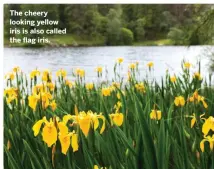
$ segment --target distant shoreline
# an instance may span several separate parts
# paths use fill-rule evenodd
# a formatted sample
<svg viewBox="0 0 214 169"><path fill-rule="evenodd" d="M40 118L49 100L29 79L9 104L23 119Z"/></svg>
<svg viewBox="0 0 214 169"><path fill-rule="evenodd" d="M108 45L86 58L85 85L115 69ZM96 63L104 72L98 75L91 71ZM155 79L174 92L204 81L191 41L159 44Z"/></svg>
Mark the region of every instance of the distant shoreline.
<svg viewBox="0 0 214 169"><path fill-rule="evenodd" d="M11 44L9 43L9 39L4 38L4 47L34 47L38 48L43 47L87 47L106 46L112 46L110 45L106 45L104 37L97 37L93 39L92 38L75 36L75 35L68 34L66 35L60 35L52 36L48 37L51 42L50 44L38 45L39 44L33 45L28 45L23 43L17 44ZM132 43L134 44L130 45L114 45L117 46L188 46L186 45L176 45L172 40L168 39L156 39L158 40L154 40L136 41ZM212 44L198 44L201 45L214 45ZM197 46L199 45L194 45Z"/></svg>

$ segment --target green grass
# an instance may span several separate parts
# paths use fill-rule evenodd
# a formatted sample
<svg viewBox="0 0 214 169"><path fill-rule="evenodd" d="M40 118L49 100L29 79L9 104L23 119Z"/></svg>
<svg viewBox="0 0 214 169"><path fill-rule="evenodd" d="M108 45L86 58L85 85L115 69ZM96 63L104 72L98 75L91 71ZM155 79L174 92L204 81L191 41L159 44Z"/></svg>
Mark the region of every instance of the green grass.
<svg viewBox="0 0 214 169"><path fill-rule="evenodd" d="M174 45L174 43L169 39L162 39L158 40L147 40L140 42L134 42L134 44L132 45L137 46L159 46L170 45Z"/></svg>

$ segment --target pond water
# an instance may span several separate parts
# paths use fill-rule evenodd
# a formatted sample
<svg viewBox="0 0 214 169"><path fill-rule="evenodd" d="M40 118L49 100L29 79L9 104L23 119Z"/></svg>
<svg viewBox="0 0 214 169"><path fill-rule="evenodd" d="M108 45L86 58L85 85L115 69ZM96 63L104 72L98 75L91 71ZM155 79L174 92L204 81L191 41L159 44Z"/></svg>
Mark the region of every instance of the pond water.
<svg viewBox="0 0 214 169"><path fill-rule="evenodd" d="M4 48L4 73L11 71L14 66L19 66L25 73L29 73L33 69L37 68L40 70L49 69L54 73L58 70L62 68L68 71L68 78L72 80L72 69L79 68L85 69L86 73L86 81L95 81L97 76L95 69L98 66L102 66L108 70L106 74L104 70L103 80L110 79L114 76L113 69L115 61L119 56L124 58L123 68L121 72L126 77L128 69L128 64L134 62L138 61L141 74L142 78L148 73L148 69L146 65L149 61L154 61L154 70L152 74L158 81L165 75L167 68L171 74L177 73L181 72L181 63L183 59L190 62L194 65L199 61L201 62L201 68L202 75L208 75L209 65L210 61L209 56L212 51L214 51L214 46L194 46L190 47L176 46L169 46L147 47L129 47L125 46L123 47L73 47L51 48ZM194 73L197 69L196 65L191 69Z"/></svg>

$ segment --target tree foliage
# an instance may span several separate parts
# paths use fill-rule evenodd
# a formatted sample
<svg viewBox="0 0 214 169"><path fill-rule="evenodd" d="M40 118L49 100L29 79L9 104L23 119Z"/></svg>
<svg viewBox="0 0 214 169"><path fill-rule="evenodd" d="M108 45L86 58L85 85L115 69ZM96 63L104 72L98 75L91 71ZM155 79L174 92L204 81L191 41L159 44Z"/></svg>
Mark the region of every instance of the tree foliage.
<svg viewBox="0 0 214 169"><path fill-rule="evenodd" d="M146 4L142 5L136 4L125 4L121 5L111 4L103 5L89 4L59 4L41 4L24 4L20 5L14 4L4 6L4 18L5 37L9 37L9 19L19 19L19 17L11 17L8 10L13 9L25 11L27 10L38 11L49 11L47 19L59 20L59 29L67 28L67 33L73 35L92 39L101 37L105 39L107 45L119 45L125 43L120 38L124 38L124 34L129 35L133 34L133 41L155 40L169 38L175 42L175 44L205 44L212 42L214 23L214 10L213 5L201 5L197 4L193 5L185 4L187 5L177 4L152 4L154 5ZM39 17L31 17L30 19L39 19ZM121 30L123 33L123 37L121 37Z"/></svg>

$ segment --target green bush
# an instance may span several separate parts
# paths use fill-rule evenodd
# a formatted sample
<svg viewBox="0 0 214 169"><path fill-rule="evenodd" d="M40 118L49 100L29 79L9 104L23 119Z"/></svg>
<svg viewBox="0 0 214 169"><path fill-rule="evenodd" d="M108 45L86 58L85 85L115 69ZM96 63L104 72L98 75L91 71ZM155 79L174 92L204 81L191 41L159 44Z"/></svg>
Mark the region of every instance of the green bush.
<svg viewBox="0 0 214 169"><path fill-rule="evenodd" d="M133 32L130 30L126 28L121 28L120 40L123 45L131 45L132 44L134 39Z"/></svg>
<svg viewBox="0 0 214 169"><path fill-rule="evenodd" d="M185 36L186 36L184 31L178 28L172 27L174 28L170 28L170 30L167 36L167 37L173 41L174 41L174 44L177 45L184 45L185 43L185 38L186 40Z"/></svg>

